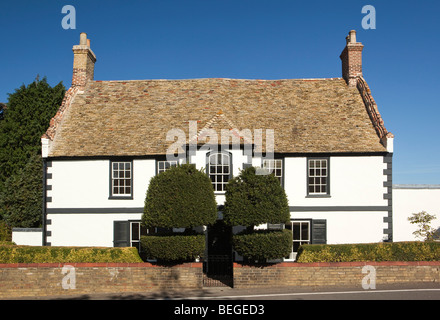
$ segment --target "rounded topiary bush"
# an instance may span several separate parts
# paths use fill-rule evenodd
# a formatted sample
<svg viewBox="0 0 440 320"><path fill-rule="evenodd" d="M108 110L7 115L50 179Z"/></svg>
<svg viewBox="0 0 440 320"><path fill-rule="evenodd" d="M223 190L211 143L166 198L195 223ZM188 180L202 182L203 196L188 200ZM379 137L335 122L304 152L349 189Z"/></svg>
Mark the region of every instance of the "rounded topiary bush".
<svg viewBox="0 0 440 320"><path fill-rule="evenodd" d="M190 164L185 164L177 167L172 167L166 171L152 178L148 188L145 203L144 212L142 220L147 227L176 228L190 228L198 226L214 224L217 218L217 206L212 185L208 176L203 172L196 169L194 165Z"/></svg>
<svg viewBox="0 0 440 320"><path fill-rule="evenodd" d="M282 258L286 256L291 252L292 242L292 237L291 232L278 230L268 230L260 231L254 230L254 226L268 223L273 224L282 224L288 222L290 218L289 208L286 194L278 179L273 174L257 174L255 167L249 167L242 171L240 175L229 181L226 187L225 202L223 214L225 223L231 226L246 226L246 232L239 234L233 236L233 247L235 251L249 261L263 261Z"/></svg>
<svg viewBox="0 0 440 320"><path fill-rule="evenodd" d="M281 223L286 223L290 217L288 202L285 192L279 181L274 175L270 174L261 175L256 173L256 170L253 166L241 171L240 175L230 180L226 187L224 211L223 211L225 223L232 226L242 225L247 227L266 223L276 224Z"/></svg>
<svg viewBox="0 0 440 320"><path fill-rule="evenodd" d="M205 250L205 235L192 233L191 228L214 224L217 218L217 205L211 181L207 175L191 164L184 164L169 169L152 178L148 187L142 221L147 228L162 230L169 230L173 228L186 228L184 233L159 232L142 237L141 244L146 257L162 261L190 261L202 256Z"/></svg>
<svg viewBox="0 0 440 320"><path fill-rule="evenodd" d="M289 230L283 229L285 230L258 230L251 232L243 232L233 236L233 245L236 252L248 261L256 261L263 262L267 260L277 259L288 256L292 249L292 235Z"/></svg>

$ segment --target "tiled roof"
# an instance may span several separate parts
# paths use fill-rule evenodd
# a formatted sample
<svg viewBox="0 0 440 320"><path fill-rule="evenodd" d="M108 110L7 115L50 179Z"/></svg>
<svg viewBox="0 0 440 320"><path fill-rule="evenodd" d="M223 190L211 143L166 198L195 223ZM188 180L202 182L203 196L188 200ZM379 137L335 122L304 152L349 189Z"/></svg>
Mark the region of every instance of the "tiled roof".
<svg viewBox="0 0 440 320"><path fill-rule="evenodd" d="M349 87L342 78L321 79L267 80L216 79L104 81L89 81L84 90L75 93L68 100L69 105L63 107L62 120L57 119L56 132L49 127L49 136L53 141L49 154L50 157L65 156L137 156L157 154L165 154L172 141L166 141L167 132L172 128L185 131L187 142L195 137L190 137L189 128L189 121L197 121L198 136L201 140L202 129L212 128L217 131L224 129L250 130L263 129L263 136L266 129L274 129L275 152L290 153L371 152L386 152L385 148L382 144L370 117L361 95L356 87Z"/></svg>

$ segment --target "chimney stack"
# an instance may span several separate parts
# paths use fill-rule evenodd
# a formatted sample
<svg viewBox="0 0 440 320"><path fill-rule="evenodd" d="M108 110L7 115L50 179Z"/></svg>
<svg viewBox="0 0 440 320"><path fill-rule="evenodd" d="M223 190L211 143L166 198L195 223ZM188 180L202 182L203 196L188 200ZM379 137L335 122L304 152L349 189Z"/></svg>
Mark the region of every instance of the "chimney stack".
<svg viewBox="0 0 440 320"><path fill-rule="evenodd" d="M356 41L356 30L351 30L346 38L346 46L340 56L342 63L342 76L350 87L355 87L357 82L357 78L362 76L362 53L363 47L362 43Z"/></svg>
<svg viewBox="0 0 440 320"><path fill-rule="evenodd" d="M72 87L78 87L83 90L88 80L93 80L94 76L94 65L96 61L96 57L90 47L90 39L87 39L87 33L80 33L80 41L79 45L73 46L74 59L73 66Z"/></svg>

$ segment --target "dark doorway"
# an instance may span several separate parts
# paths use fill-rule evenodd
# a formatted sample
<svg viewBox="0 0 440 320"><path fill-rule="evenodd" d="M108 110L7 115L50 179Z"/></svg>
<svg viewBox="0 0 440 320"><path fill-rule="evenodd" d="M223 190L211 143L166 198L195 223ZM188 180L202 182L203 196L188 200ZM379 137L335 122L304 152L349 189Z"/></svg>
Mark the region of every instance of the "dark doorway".
<svg viewBox="0 0 440 320"><path fill-rule="evenodd" d="M204 264L204 286L233 286L233 273L232 250L232 227L226 225L222 220L218 220L213 226L208 227L207 238L207 258Z"/></svg>

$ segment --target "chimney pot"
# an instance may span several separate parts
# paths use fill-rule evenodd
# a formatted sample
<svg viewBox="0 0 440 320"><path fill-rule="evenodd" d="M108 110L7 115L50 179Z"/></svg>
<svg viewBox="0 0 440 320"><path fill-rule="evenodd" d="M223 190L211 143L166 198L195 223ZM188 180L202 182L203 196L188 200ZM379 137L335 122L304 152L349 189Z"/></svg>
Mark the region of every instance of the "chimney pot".
<svg viewBox="0 0 440 320"><path fill-rule="evenodd" d="M356 32L355 30L351 30L349 33L350 44L351 43L356 43Z"/></svg>
<svg viewBox="0 0 440 320"><path fill-rule="evenodd" d="M83 45L87 45L87 34L85 33L81 33L80 36L80 43L78 44Z"/></svg>
<svg viewBox="0 0 440 320"><path fill-rule="evenodd" d="M87 39L87 45L90 49L90 43L91 45L90 39Z"/></svg>

